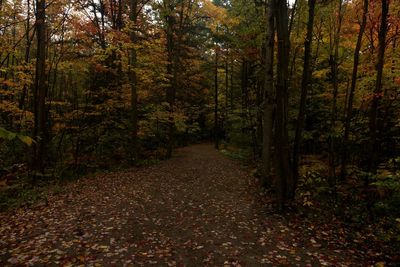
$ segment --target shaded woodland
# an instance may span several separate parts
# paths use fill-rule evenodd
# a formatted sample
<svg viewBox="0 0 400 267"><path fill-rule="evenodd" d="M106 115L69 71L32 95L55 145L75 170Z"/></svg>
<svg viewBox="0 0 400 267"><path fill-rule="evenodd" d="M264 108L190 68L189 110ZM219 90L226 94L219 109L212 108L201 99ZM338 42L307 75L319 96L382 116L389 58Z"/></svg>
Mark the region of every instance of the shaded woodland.
<svg viewBox="0 0 400 267"><path fill-rule="evenodd" d="M89 174L119 169L157 164L174 156L175 149L196 143L211 142L220 153L238 160L250 168L267 196L272 196L275 211L300 213L305 217L319 216L339 219L349 227L362 228L371 233L370 240L399 251L400 241L400 2L392 0L297 0L289 2L276 0L51 0L2 0L0 4L0 210L10 210L43 197L43 188Z"/></svg>

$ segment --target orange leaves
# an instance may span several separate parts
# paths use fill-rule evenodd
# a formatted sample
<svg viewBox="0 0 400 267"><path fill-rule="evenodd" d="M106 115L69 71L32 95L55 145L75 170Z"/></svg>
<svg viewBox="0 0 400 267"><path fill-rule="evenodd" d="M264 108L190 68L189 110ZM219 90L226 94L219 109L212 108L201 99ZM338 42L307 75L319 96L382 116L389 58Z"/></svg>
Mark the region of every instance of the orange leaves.
<svg viewBox="0 0 400 267"><path fill-rule="evenodd" d="M107 67L102 64L98 63L97 63L95 64L94 65L94 70L98 73L104 73L108 71Z"/></svg>

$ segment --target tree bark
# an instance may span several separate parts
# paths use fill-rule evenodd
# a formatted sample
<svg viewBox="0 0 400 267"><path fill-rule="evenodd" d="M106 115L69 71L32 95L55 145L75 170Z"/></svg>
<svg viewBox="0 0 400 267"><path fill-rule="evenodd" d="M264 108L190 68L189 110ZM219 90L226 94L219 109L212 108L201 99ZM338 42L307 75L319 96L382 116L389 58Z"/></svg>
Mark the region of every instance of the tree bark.
<svg viewBox="0 0 400 267"><path fill-rule="evenodd" d="M231 60L231 64L230 81L230 108L232 114L234 111L234 86L233 82L234 74L234 60L232 56Z"/></svg>
<svg viewBox="0 0 400 267"><path fill-rule="evenodd" d="M130 68L129 75L131 86L131 155L133 162L137 161L138 157L138 110L137 87L137 75L136 71L137 63L137 52L135 46L137 42L136 25L137 27L137 8L138 4L137 0L130 0L130 20L133 25L133 29L131 29L130 38L131 43L132 47L130 49ZM119 8L121 9L121 5Z"/></svg>
<svg viewBox="0 0 400 267"><path fill-rule="evenodd" d="M368 10L369 2L368 0L364 0L362 19L358 36L356 46L354 53L353 68L350 89L348 95L348 100L346 112L345 117L344 131L343 142L343 147L341 159L341 170L340 177L343 182L347 176L346 170L346 166L348 158L348 146L350 145L349 140L350 128L350 124L352 119L353 111L353 101L356 88L359 60L360 52L362 44L363 35L366 27Z"/></svg>
<svg viewBox="0 0 400 267"><path fill-rule="evenodd" d="M294 144L293 147L293 177L296 188L298 182L299 176L299 166L300 148L302 141L302 135L304 127L306 111L306 104L308 89L310 85L311 79L311 68L310 64L312 55L312 45L313 33L315 4L315 0L309 0L308 3L309 10L308 14L308 18L306 38L304 44L305 49L304 52L304 57L302 78L301 89L301 94L299 110L297 121Z"/></svg>
<svg viewBox="0 0 400 267"><path fill-rule="evenodd" d="M42 173L44 173L44 161L45 147L46 139L45 141L46 123L46 108L45 104L47 87L46 89L46 0L38 0L36 3L36 21L37 45L36 66L36 70L34 92L34 130L33 135L36 141L34 148L33 169Z"/></svg>
<svg viewBox="0 0 400 267"><path fill-rule="evenodd" d="M368 170L369 172L376 173L378 164L379 153L378 138L378 134L380 134L378 124L379 103L382 97L382 83L384 62L384 58L386 46L386 39L388 28L388 20L389 4L389 0L381 0L381 9L382 11L380 28L378 36L379 43L376 68L377 72L375 87L372 98L369 119L370 143L369 163Z"/></svg>
<svg viewBox="0 0 400 267"><path fill-rule="evenodd" d="M330 136L328 141L329 147L329 181L330 185L334 187L336 184L336 175L335 144L333 134L335 130L336 121L337 115L337 98L339 85L338 76L338 62L339 52L340 36L343 16L342 12L343 0L338 0L338 19L336 27L333 38L333 55L331 52L330 59L331 77L333 89L332 106L331 112L330 129Z"/></svg>
<svg viewBox="0 0 400 267"><path fill-rule="evenodd" d="M219 54L219 47L217 43L215 45L215 57L214 76L215 93L214 100L214 135L215 149L219 149L219 124L218 105L219 105L218 98L218 74ZM217 34L218 32L218 27L217 29Z"/></svg>
<svg viewBox="0 0 400 267"><path fill-rule="evenodd" d="M229 75L229 50L228 48L226 53L225 70L225 122L227 121L229 112Z"/></svg>
<svg viewBox="0 0 400 267"><path fill-rule="evenodd" d="M263 185L266 186L272 184L270 178L272 163L271 153L272 149L271 150L273 135L273 120L274 98L275 94L273 78L274 48L274 38L275 32L273 10L273 5L272 0L269 0L266 4L266 31L265 64L264 98L263 121L262 155L263 171Z"/></svg>
<svg viewBox="0 0 400 267"><path fill-rule="evenodd" d="M167 150L166 155L167 158L171 158L174 145L175 126L174 117L175 99L177 83L176 58L176 52L174 38L174 27L175 23L174 10L175 6L169 1L164 1L164 8L167 13L166 16L166 27L167 49L167 54L168 60L167 71L169 78L169 85L167 89L166 96L167 103L169 104L169 110L170 116L168 126Z"/></svg>
<svg viewBox="0 0 400 267"><path fill-rule="evenodd" d="M25 51L25 55L24 59L26 64L28 64L30 60L30 55L31 45L32 41L29 32L30 34L30 0L27 0L27 10L26 29L26 38ZM24 108L25 100L28 88L27 89L27 85L24 85L22 92L22 94L18 105L21 110Z"/></svg>
<svg viewBox="0 0 400 267"><path fill-rule="evenodd" d="M242 127L242 133L246 132L245 131L245 124L247 117L247 109L248 103L247 105L248 95L248 63L247 59L243 57L242 61L241 72L241 107Z"/></svg>
<svg viewBox="0 0 400 267"><path fill-rule="evenodd" d="M278 43L277 81L276 98L276 129L275 133L276 169L276 185L278 200L278 206L281 211L283 209L287 199L293 197L287 193L292 192L293 184L292 173L290 170L289 150L287 123L288 95L288 71L289 51L290 45L288 27L288 9L286 1L274 0L274 6Z"/></svg>

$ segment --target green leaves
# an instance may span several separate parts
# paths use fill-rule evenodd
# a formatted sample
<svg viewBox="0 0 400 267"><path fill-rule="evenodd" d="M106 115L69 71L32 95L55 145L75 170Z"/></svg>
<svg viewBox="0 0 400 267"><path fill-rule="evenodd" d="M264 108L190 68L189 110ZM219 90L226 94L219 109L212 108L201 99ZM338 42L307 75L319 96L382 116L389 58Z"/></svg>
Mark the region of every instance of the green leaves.
<svg viewBox="0 0 400 267"><path fill-rule="evenodd" d="M1 127L0 128L0 139L5 139L3 140L11 141L15 139L19 139L22 142L29 146L31 146L32 145L34 141L31 137L16 133L11 132Z"/></svg>
<svg viewBox="0 0 400 267"><path fill-rule="evenodd" d="M3 128L0 127L0 138L3 139L10 140L8 141L15 139L16 135L17 134L8 131Z"/></svg>

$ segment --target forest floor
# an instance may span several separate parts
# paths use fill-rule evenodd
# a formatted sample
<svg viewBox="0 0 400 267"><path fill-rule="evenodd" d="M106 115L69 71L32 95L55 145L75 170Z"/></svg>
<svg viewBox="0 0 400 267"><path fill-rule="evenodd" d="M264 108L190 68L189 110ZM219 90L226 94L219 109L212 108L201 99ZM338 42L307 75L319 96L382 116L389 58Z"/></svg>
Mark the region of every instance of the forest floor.
<svg viewBox="0 0 400 267"><path fill-rule="evenodd" d="M47 203L0 214L0 266L43 265L132 266L268 266L272 265L309 266L324 265L333 266L364 266L371 262L371 257L380 255L368 250L368 238L349 231L336 222L325 223L306 220L297 215L280 215L273 212L272 203L260 195L256 182L239 163L221 155L209 145L203 144L179 149L174 157L157 165L86 177L66 185L64 192L49 196Z"/></svg>

